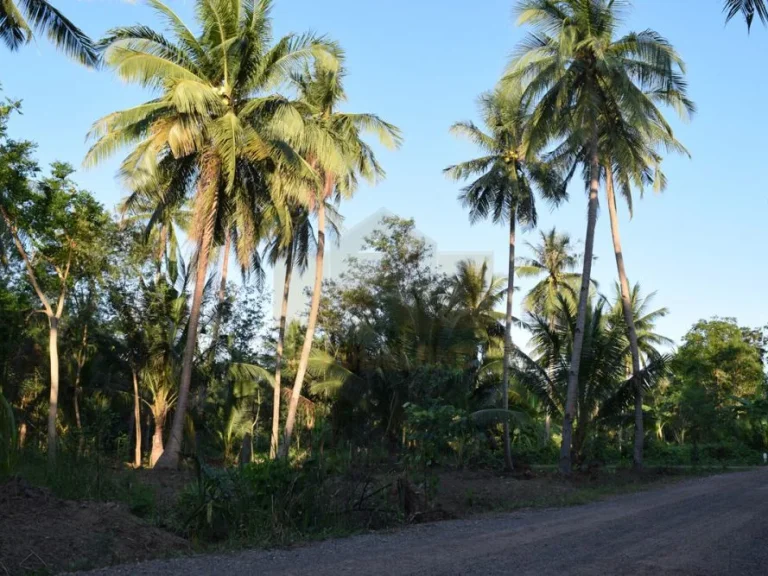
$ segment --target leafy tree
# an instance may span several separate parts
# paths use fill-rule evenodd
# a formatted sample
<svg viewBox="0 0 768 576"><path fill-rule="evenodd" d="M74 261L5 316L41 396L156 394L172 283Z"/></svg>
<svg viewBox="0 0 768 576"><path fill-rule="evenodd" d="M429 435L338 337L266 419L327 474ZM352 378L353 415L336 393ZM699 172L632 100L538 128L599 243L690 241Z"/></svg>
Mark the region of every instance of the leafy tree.
<svg viewBox="0 0 768 576"><path fill-rule="evenodd" d="M686 97L683 63L669 43L654 31L649 30L616 38L615 34L621 23L619 16L626 2L612 0L525 0L518 7L519 23L533 25L537 31L523 42L518 54L511 63L504 82L513 85L525 82L524 102L533 109L525 143L526 156L538 153L546 144L557 143L553 158L564 163L564 171L570 176L579 164L583 169L589 194L586 238L568 397L563 428L560 469L564 473L570 473L570 448L573 421L577 408L577 386L589 294L601 167L601 141L611 134L608 130L617 115L627 120L621 123L635 126L643 133L651 133L659 126L668 126L658 105L668 105L683 113L694 108Z"/></svg>
<svg viewBox="0 0 768 576"><path fill-rule="evenodd" d="M316 211L317 223L317 239L315 259L315 276L305 337L288 409L284 431L284 443L280 450L282 456L287 456L290 446L298 404L311 352L321 296L325 248L326 212L326 203L332 198L350 197L354 192L360 177L372 182L384 176L384 172L377 162L373 151L363 139L364 132L372 132L384 146L397 148L401 141L399 129L372 114L357 114L340 112L338 108L346 98L343 86L345 72L340 58L338 65L333 67L324 66L321 62L316 62L314 68L307 67L293 78L305 107L305 119L312 130L322 136L323 148L314 145L304 146L299 149L320 176L322 185L309 191L307 204Z"/></svg>
<svg viewBox="0 0 768 576"><path fill-rule="evenodd" d="M508 410L509 366L513 346L511 334L515 268L516 228L518 223L535 226L537 218L533 183L538 180L546 198L555 204L565 197L565 189L548 180L548 168L531 157L526 158L524 146L528 119L528 114L522 99L522 91L516 84L506 91L501 89L483 95L480 100L481 113L488 134L470 122L456 123L452 129L455 134L469 138L482 149L485 156L447 168L446 172L454 179L461 180L480 175L462 191L460 199L470 210L470 218L473 223L490 217L495 223L506 223L509 228L509 252L505 326L502 410ZM509 424L505 421L505 465L509 470L513 468L509 435Z"/></svg>
<svg viewBox="0 0 768 576"><path fill-rule="evenodd" d="M413 221L394 217L384 219L380 225L366 240L365 249L378 253L376 258L350 261L347 273L339 280L326 282L318 326L323 338L317 344L323 348L310 358L309 373L313 380L308 389L313 398L332 398L331 419L340 436L358 441L370 437L385 438L391 450L400 444L406 401L421 406L451 403L463 409L468 409L478 363L478 350L487 337L465 322L470 313L454 296L451 279L433 270L430 265L431 254L424 240L415 236ZM498 380L491 387L498 392Z"/></svg>
<svg viewBox="0 0 768 576"><path fill-rule="evenodd" d="M97 277L104 263L107 249L102 243L111 221L103 209L88 192L79 190L69 177L74 170L66 164L54 163L49 177L36 182L28 180L29 173L36 169L24 153L8 168L16 173L9 176L9 185L0 203L0 212L26 270L29 281L39 299L49 324L50 391L48 423L48 458L51 465L56 461L56 424L59 394L59 361L58 346L60 321L64 313L68 295L75 284L85 279ZM1 154L20 152L19 144L5 140Z"/></svg>
<svg viewBox="0 0 768 576"><path fill-rule="evenodd" d="M734 319L714 319L697 322L685 336L672 364L675 378L685 384L695 385L704 388L718 407L730 404L733 397L750 398L761 392L765 380L760 349L754 343L747 340Z"/></svg>
<svg viewBox="0 0 768 576"><path fill-rule="evenodd" d="M310 175L309 169L286 143L290 139L302 141L304 123L294 104L270 90L285 81L296 66L314 57L334 62L326 42L309 35L283 37L272 46L271 1L198 0L196 13L202 32L196 36L167 5L158 0L148 1L171 32L171 39L144 25L113 29L101 43L105 63L125 81L159 90L160 96L141 105L109 115L95 124L90 136L96 140L87 157L86 164L95 164L128 144L134 147L120 170L135 191L165 183L155 211L158 215L190 198L192 214L190 236L196 244L196 280L193 294L177 404L168 444L160 466L175 467L178 462L198 334L202 298L212 246L223 239L225 229L237 231L236 249L243 268L249 268L258 243L255 207L259 198L268 198L267 177L276 165L292 166L294 172Z"/></svg>
<svg viewBox="0 0 768 576"><path fill-rule="evenodd" d="M99 64L99 58L98 51L89 37L46 0L4 0L0 5L0 37L9 49L13 51L18 50L22 44L30 43L33 38L32 28L46 33L50 40L60 49L86 66L95 67Z"/></svg>

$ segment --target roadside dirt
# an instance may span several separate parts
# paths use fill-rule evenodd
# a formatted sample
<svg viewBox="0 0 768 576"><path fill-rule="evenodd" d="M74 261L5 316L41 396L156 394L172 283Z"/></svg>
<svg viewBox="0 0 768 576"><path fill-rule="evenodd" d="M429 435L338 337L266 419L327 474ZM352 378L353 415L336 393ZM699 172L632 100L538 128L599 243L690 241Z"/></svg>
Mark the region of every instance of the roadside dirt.
<svg viewBox="0 0 768 576"><path fill-rule="evenodd" d="M0 575L43 574L145 560L183 552L190 548L185 540L145 523L118 504L83 501L79 502L62 500L53 496L48 490L34 487L19 479L13 479L0 486Z"/></svg>
<svg viewBox="0 0 768 576"><path fill-rule="evenodd" d="M376 533L325 542L289 550L256 550L223 555L209 555L115 567L94 572L88 576L117 576L139 574L146 576L198 576L202 575L319 576L359 575L374 576L502 575L537 576L547 575L570 576L604 575L641 576L765 576L768 563L768 497L768 469L688 480L655 490L611 498L583 506L543 510L533 510L416 526L392 533Z"/></svg>

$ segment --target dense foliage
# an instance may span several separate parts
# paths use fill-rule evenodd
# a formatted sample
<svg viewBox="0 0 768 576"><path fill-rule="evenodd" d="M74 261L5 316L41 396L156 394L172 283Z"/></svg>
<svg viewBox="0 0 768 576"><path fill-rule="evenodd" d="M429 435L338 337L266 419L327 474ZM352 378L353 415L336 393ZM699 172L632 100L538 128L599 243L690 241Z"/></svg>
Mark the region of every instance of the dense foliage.
<svg viewBox="0 0 768 576"><path fill-rule="evenodd" d="M35 144L9 133L8 120L22 104L7 100L0 113L0 474L39 474L39 461L90 491L94 469L102 495L102 462L195 470L198 481L183 492L173 521L181 532L208 540L234 536L249 541L280 530L325 529L333 515L368 512L368 524L387 518L381 491L372 490L371 469L386 468L405 513L416 483L427 502L434 488L429 472L439 466L513 468L558 465L563 473L604 465L759 463L768 446L768 330L723 318L701 319L677 346L657 330L658 320L670 312L628 278L616 217L616 193L632 207L633 190L664 189L663 153L684 151L664 117L671 109L685 117L696 109L688 97L684 63L669 42L651 30L618 37L622 1L597 0L524 0L518 7L521 23L534 26L497 86L479 98L483 126L461 121L452 128L480 148L481 156L445 169L452 178L466 183L458 195L474 224L488 219L509 228L506 277L496 277L487 262L463 261L453 270L442 270L412 220L385 216L340 278L323 278L326 231L336 231L340 207L363 178L374 183L385 176L366 135L394 149L402 142L399 129L374 115L343 112L344 53L334 41L310 34L272 38L271 0L200 0L191 29L164 2L148 0L168 34L140 25L116 28L96 45L45 1L0 2L0 37L13 50L31 38L31 27L47 31L56 44L88 66L103 66L151 93L144 102L95 122L87 165L129 148L118 175L130 192L113 215L78 185L74 167L58 162L42 168L35 159ZM554 208L568 199L568 185L580 170L589 197L584 254L569 236L552 228L531 245L518 239L537 225L537 197ZM605 189L619 282L591 278L599 189ZM306 269L313 256L315 276L305 315L287 318L291 272ZM281 318L269 318L264 277L267 264L285 264L286 285L271 287L282 304ZM727 0L726 17L768 20L765 2ZM536 278L532 291L520 295L522 317L512 317L516 277ZM230 255L241 275L230 279Z"/></svg>

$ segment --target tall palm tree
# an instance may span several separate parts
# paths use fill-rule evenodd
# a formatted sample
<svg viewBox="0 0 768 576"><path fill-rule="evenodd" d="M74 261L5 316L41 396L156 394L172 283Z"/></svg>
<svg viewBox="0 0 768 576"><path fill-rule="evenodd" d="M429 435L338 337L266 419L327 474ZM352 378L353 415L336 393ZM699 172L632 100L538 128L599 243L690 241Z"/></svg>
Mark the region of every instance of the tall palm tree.
<svg viewBox="0 0 768 576"><path fill-rule="evenodd" d="M602 297L596 301L591 297L587 315L585 344L582 348L583 364L579 374L578 391L579 398L578 413L572 450L578 462L584 462L586 443L600 421L619 417L632 405L635 383L632 376L628 378L627 366L629 355L622 311L615 307L611 309ZM564 416L567 403L571 354L575 339L576 321L574 304L561 295L554 324L547 317L534 313L527 319L531 330L531 355L518 351L514 368L517 382L538 396L549 412ZM655 353L636 376L646 389L656 385L666 374L667 357Z"/></svg>
<svg viewBox="0 0 768 576"><path fill-rule="evenodd" d="M1 0L0 5L0 37L9 49L13 51L17 50L24 44L31 42L33 38L33 28L40 32L45 32L55 46L88 67L96 67L99 62L98 51L89 37L46 0Z"/></svg>
<svg viewBox="0 0 768 576"><path fill-rule="evenodd" d="M325 245L326 215L326 202L333 198L350 197L356 189L359 176L373 182L384 176L384 171L377 162L373 151L362 139L363 132L371 132L376 135L382 144L390 148L397 148L401 141L399 129L372 114L355 114L339 112L338 107L346 98L343 83L345 72L342 61L337 67L329 68L317 62L313 68L307 66L303 73L294 75L293 79L305 108L306 121L311 130L319 135L324 149L322 153L315 145L303 146L303 154L321 176L322 185L312 190L309 207L317 214L317 237L315 267L315 276L305 337L289 404L284 433L284 443L280 448L280 456L287 456L295 423L297 409L313 343L321 295Z"/></svg>
<svg viewBox="0 0 768 576"><path fill-rule="evenodd" d="M512 83L525 82L524 102L533 110L526 137L527 154L533 154L548 144L557 143L553 158L564 161L570 177L578 164L583 169L589 195L587 225L581 285L560 456L560 471L567 475L571 470L570 450L578 396L577 388L593 258L594 234L598 209L598 195L603 163L601 144L617 116L625 120L620 124L634 126L642 133L652 133L658 125L671 131L659 106L671 106L682 115L693 112L693 104L687 99L683 63L670 44L656 32L649 30L616 38L615 34L621 23L619 15L628 4L622 0L524 0L518 7L519 23L533 25L537 31L527 38L511 63L504 81Z"/></svg>
<svg viewBox="0 0 768 576"><path fill-rule="evenodd" d="M757 15L763 24L768 23L768 3L764 0L725 0L724 9L726 13L726 23L739 14L743 16L746 22L748 29L750 29L755 15Z"/></svg>
<svg viewBox="0 0 768 576"><path fill-rule="evenodd" d="M105 63L125 81L156 89L160 96L138 106L108 115L94 125L91 135L96 141L86 157L86 164L95 164L126 145L134 148L122 164L121 172L133 188L150 179L168 183L156 210L161 213L167 206L180 205L189 197L193 215L189 237L196 243L197 272L183 358L177 405L167 446L158 467L175 467L178 462L193 366L204 285L212 246L223 241L223 232L236 222L237 240L234 244L243 266L249 262L258 244L255 206L260 196L268 196L268 173L279 165L310 174L309 168L285 141L300 138L305 123L292 102L270 90L284 81L295 67L313 58L320 58L331 67L334 58L326 42L309 35L287 36L272 44L271 19L271 0L197 0L196 13L201 31L197 36L161 0L147 0L172 33L171 39L143 25L112 29L101 43Z"/></svg>
<svg viewBox="0 0 768 576"><path fill-rule="evenodd" d="M620 114L606 114L602 122L604 136L601 140L601 151L612 240L619 279L621 300L632 360L633 373L640 371L640 353L625 262L625 255L622 247L615 189L617 185L628 206L631 217L633 209L632 188L639 187L641 195L646 186L653 186L656 192L662 192L666 186L666 178L660 168L661 158L657 151L661 147L687 154L685 148L677 141L669 128L654 122L644 126L636 127ZM635 431L633 461L636 470L642 469L644 439L643 416L643 387L638 385L636 389L635 408Z"/></svg>
<svg viewBox="0 0 768 576"><path fill-rule="evenodd" d="M487 132L470 122L459 122L452 127L452 132L467 138L483 150L484 156L449 167L444 171L455 180L463 180L477 176L460 194L461 202L470 209L471 223L490 217L495 223L507 224L509 231L509 250L502 385L502 410L508 410L509 381L509 366L513 345L511 334L515 268L516 228L518 222L525 225L535 225L537 218L533 181L538 180L546 184L541 187L546 198L556 203L564 197L564 189L545 182L548 169L539 162L525 157L525 133L529 119L522 100L523 93L518 84L506 90L497 89L480 97L480 110ZM504 448L505 468L513 470L508 420L504 420Z"/></svg>
<svg viewBox="0 0 768 576"><path fill-rule="evenodd" d="M285 263L285 272L276 348L273 399L272 427L270 447L270 458L276 458L278 453L282 370L287 316L291 280L294 266L302 273L308 267L309 251L315 239L309 212L304 206L297 205L291 206L273 206L273 219L267 224L273 228L266 236L272 238L265 251L272 266L282 259Z"/></svg>

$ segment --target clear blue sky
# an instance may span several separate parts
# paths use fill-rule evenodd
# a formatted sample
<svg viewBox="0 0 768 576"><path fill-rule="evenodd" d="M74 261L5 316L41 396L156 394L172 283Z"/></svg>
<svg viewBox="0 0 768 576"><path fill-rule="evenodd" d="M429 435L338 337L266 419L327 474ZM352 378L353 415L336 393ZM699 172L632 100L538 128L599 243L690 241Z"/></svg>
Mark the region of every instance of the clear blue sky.
<svg viewBox="0 0 768 576"><path fill-rule="evenodd" d="M670 187L661 197L649 193L637 204L632 222L622 206L622 231L630 281L640 281L645 291L657 290L656 303L672 310L659 329L678 340L698 318L733 315L746 326L768 323L766 299L768 238L766 181L768 118L768 32L758 24L748 36L742 21L724 25L720 0L636 0L626 28L657 30L674 44L688 64L690 91L700 110L690 125L673 124L694 158L670 157L665 163ZM400 151L379 156L389 175L376 189L364 188L341 209L350 225L383 206L403 216L414 217L419 228L438 242L441 250L494 250L497 273L504 273L505 231L490 224L469 225L466 213L456 200L458 186L444 179L442 168L476 154L471 145L455 140L447 131L454 121L474 118L476 95L494 85L523 30L516 27L512 15L513 0L481 0L469 3L462 0L277 0L274 13L276 34L313 30L338 40L347 52L349 110L375 112L403 129L406 144ZM80 166L87 147L84 137L93 121L105 114L138 103L149 96L142 90L122 84L108 72L86 71L55 51L43 36L16 55L0 47L0 79L6 96L23 99L25 114L12 122L12 135L37 141L42 164L58 159ZM117 0L53 0L83 29L96 38L113 25L139 23L158 25L145 5ZM541 206L540 228L556 227L581 240L585 228L586 200L582 190L574 186L569 203L553 214ZM113 179L117 161L89 171L79 171L76 178L110 208L123 194ZM596 237L595 276L607 291L616 277L606 210L601 211ZM170 4L191 23L193 0L169 0ZM536 239L529 232L522 239Z"/></svg>

